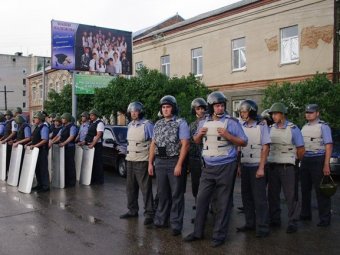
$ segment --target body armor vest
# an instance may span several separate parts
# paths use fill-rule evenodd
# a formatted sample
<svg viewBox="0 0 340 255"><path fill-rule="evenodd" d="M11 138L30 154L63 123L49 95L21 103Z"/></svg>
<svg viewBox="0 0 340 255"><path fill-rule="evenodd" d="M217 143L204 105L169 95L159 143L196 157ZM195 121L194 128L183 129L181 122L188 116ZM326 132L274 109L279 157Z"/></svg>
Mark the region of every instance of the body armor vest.
<svg viewBox="0 0 340 255"><path fill-rule="evenodd" d="M47 127L45 124L41 124L41 125L36 127L33 132L32 137L32 145L34 145L38 144L42 140L40 132L44 126ZM39 148L42 148L48 149L48 143L47 143L43 146Z"/></svg>
<svg viewBox="0 0 340 255"><path fill-rule="evenodd" d="M51 130L52 135L51 138L52 139L57 136L62 127L63 126L57 127L54 126Z"/></svg>
<svg viewBox="0 0 340 255"><path fill-rule="evenodd" d="M245 133L248 138L248 142L246 147L241 147L241 163L256 163L256 164L260 163L262 146L261 143L261 130L260 125L256 125L256 127L250 127L242 126L243 129Z"/></svg>
<svg viewBox="0 0 340 255"><path fill-rule="evenodd" d="M202 155L205 156L223 156L228 155L228 153L233 147L233 145L228 141L224 138L218 135L217 128L222 128L227 129L228 119L226 118L224 122L219 121L207 120L205 122L203 126L208 128L207 132L205 137L203 137L203 148Z"/></svg>
<svg viewBox="0 0 340 255"><path fill-rule="evenodd" d="M65 125L61 132L60 138L60 142L64 142L65 141L69 138L70 134L70 130L73 125L74 124L70 123L66 126ZM72 143L73 143L73 141L69 142Z"/></svg>
<svg viewBox="0 0 340 255"><path fill-rule="evenodd" d="M97 127L99 123L100 122L102 121L98 119L94 122L90 123L87 134L85 138L85 142L89 144L90 142L91 144L94 138L97 134Z"/></svg>
<svg viewBox="0 0 340 255"><path fill-rule="evenodd" d="M130 125L127 132L127 142L128 140L127 151L126 160L133 161L148 161L149 150L150 142L145 140L145 124L149 121L145 120L147 121L143 121L140 125Z"/></svg>
<svg viewBox="0 0 340 255"><path fill-rule="evenodd" d="M313 125L307 125L309 124L304 125L301 131L302 133L305 145L305 150L309 152L313 152L316 153L320 151L321 150L325 150L325 146L323 143L321 126L323 125L320 123L318 123Z"/></svg>
<svg viewBox="0 0 340 255"><path fill-rule="evenodd" d="M277 128L273 126L272 126L270 130L271 144L270 150L268 158L268 162L272 163L287 164L291 164L295 165L296 155L296 148L292 143L292 132L291 128L295 126L291 123L288 123L288 124L286 128Z"/></svg>
<svg viewBox="0 0 340 255"><path fill-rule="evenodd" d="M179 128L180 122L181 124L182 119L173 120L167 121L164 118L158 121L157 121L154 127L154 135L156 147L155 152L156 155L160 157L171 157L178 156L180 151L180 142L178 134Z"/></svg>
<svg viewBox="0 0 340 255"><path fill-rule="evenodd" d="M17 133L17 141L19 141L25 139L25 135L24 131L26 127L30 127L29 126L27 123L23 123L20 127Z"/></svg>

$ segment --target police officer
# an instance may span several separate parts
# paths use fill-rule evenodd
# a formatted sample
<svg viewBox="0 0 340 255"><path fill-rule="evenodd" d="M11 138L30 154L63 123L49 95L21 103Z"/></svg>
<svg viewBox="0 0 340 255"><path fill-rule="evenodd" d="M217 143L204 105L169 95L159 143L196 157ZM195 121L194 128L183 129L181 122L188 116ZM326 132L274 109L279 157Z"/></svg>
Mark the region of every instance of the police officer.
<svg viewBox="0 0 340 255"><path fill-rule="evenodd" d="M6 120L5 125L4 135L0 140L0 144L3 143L1 144L7 143L6 166L7 171L8 170L10 162L12 147L13 141L14 139L15 141L18 128L18 126L15 122L14 120L12 111L7 110L4 115L5 115Z"/></svg>
<svg viewBox="0 0 340 255"><path fill-rule="evenodd" d="M102 162L102 138L104 130L105 127L103 122L99 119L100 117L100 113L95 109L93 109L89 112L90 116L90 126L89 126L87 134L85 138L85 142L88 146L91 150L91 148L95 148L93 164L92 175L91 180L91 184L103 184L104 182L104 174Z"/></svg>
<svg viewBox="0 0 340 255"><path fill-rule="evenodd" d="M0 141L1 139L4 135L5 127L5 119L6 121L4 114L0 112Z"/></svg>
<svg viewBox="0 0 340 255"><path fill-rule="evenodd" d="M36 147L39 148L39 153L37 161L36 169L35 170L37 182L37 186L32 189L38 192L45 192L49 191L49 183L48 160L48 152L49 132L49 128L44 124L45 116L41 112L37 112L34 116L34 123L36 127L33 132L31 142L27 144L31 150Z"/></svg>
<svg viewBox="0 0 340 255"><path fill-rule="evenodd" d="M17 147L20 144L24 145L31 141L31 129L28 123L26 123L24 116L18 115L15 117L15 121L18 126L18 130L16 138L13 142L13 147Z"/></svg>
<svg viewBox="0 0 340 255"><path fill-rule="evenodd" d="M50 115L49 113L48 120L49 124L50 122L50 126L49 129L50 127L50 132L53 132L55 126L54 121L54 120L56 117L57 116L56 113L51 113Z"/></svg>
<svg viewBox="0 0 340 255"><path fill-rule="evenodd" d="M193 196L195 199L195 204L193 208L196 209L196 204L197 196L202 169L202 150L203 144L196 144L193 139L193 137L197 130L199 122L204 119L207 109L207 102L202 98L197 98L192 101L191 106L191 113L196 116L196 120L191 123L189 127L190 129L190 138L189 161L189 169L191 174L192 192ZM194 219L191 221L194 222Z"/></svg>
<svg viewBox="0 0 340 255"><path fill-rule="evenodd" d="M153 223L154 212L153 205L152 182L151 176L149 176L148 169L149 150L150 144L153 134L153 124L144 118L144 107L142 103L138 102L133 102L128 105L127 112L128 117L131 121L128 126L127 139L128 143L126 161L127 159L127 181L126 186L128 203L127 204L129 211L119 217L122 219L134 217L138 217L138 212L139 208L138 203L138 198L139 188L141 191L143 196L145 215L144 225L149 225Z"/></svg>
<svg viewBox="0 0 340 255"><path fill-rule="evenodd" d="M89 122L89 113L85 111L81 114L81 123L79 131L77 136L76 139L77 144L81 146L85 144L85 138L87 134L90 123Z"/></svg>
<svg viewBox="0 0 340 255"><path fill-rule="evenodd" d="M266 237L269 233L269 222L267 192L267 185L265 177L265 165L269 151L270 137L268 128L266 124L259 121L257 116L258 106L253 100L244 100L240 106L240 115L244 122L242 126L245 133L248 138L248 142L247 146L241 148L241 191L246 223L243 227L237 228L238 233L256 229L256 237Z"/></svg>
<svg viewBox="0 0 340 255"><path fill-rule="evenodd" d="M54 119L52 120L53 122L53 127L51 124L50 131L50 143L49 147L51 147L52 143L51 143L53 140L58 134L62 127L62 120L60 115L56 115Z"/></svg>
<svg viewBox="0 0 340 255"><path fill-rule="evenodd" d="M298 196L298 176L295 168L296 158L301 160L305 151L303 138L300 129L286 119L287 110L284 104L280 103L274 103L271 107L269 111L273 119L274 123L270 128L271 146L268 160L269 164L268 193L270 220L271 226L276 227L282 226L280 216L281 212L280 205L280 200L281 186L282 186L288 209L288 222L287 233L293 233L297 231L297 222L300 212L300 202Z"/></svg>
<svg viewBox="0 0 340 255"><path fill-rule="evenodd" d="M183 169L185 159L189 149L189 140L190 136L188 124L184 119L178 117L178 108L176 98L170 95L167 95L160 99L160 111L163 117L155 123L153 138L150 146L149 163L148 171L151 176L154 175L154 167L153 163L155 164L157 187L157 192L159 200L154 219L154 226L160 228L168 226L169 217L173 236L177 236L181 234L183 225L184 205L184 173Z"/></svg>
<svg viewBox="0 0 340 255"><path fill-rule="evenodd" d="M75 157L75 145L74 141L77 134L76 128L72 120L72 115L69 113L64 113L61 117L63 125L57 136L53 139L52 143L59 143L59 147L65 147L64 150L65 156L64 154L65 160L65 188L74 187L76 182L76 173L74 155Z"/></svg>
<svg viewBox="0 0 340 255"><path fill-rule="evenodd" d="M326 227L330 225L331 217L331 198L323 195L320 191L319 186L323 177L324 176L330 176L330 163L329 165L333 144L331 130L327 123L319 119L320 114L318 104L308 104L305 109L305 117L308 122L303 127L301 131L304 139L306 152L301 163L301 180L302 202L302 208L300 218L302 220L311 220L312 216L311 207L311 196L312 186L315 189L318 206L319 218L319 222L317 226L322 227Z"/></svg>
<svg viewBox="0 0 340 255"><path fill-rule="evenodd" d="M247 142L247 138L238 120L231 117L225 112L227 100L223 93L217 91L209 94L207 99L209 116L200 122L198 129L194 137L194 141L199 144L203 141L203 149L202 153L205 164L203 168L198 192L197 201L196 215L194 227L194 232L187 236L183 241L191 242L203 238L205 222L211 199L214 194L216 213L211 246L216 247L223 244L227 236L228 226L232 205L232 197L237 165L237 146L246 146Z"/></svg>

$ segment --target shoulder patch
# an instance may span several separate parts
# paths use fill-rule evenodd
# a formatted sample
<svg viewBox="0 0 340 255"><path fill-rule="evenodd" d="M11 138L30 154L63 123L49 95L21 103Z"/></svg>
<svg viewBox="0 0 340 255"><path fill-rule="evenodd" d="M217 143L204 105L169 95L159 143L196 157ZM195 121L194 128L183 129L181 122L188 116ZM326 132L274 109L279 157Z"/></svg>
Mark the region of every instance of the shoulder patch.
<svg viewBox="0 0 340 255"><path fill-rule="evenodd" d="M318 123L326 125L330 125L328 123L322 120L318 120L320 121Z"/></svg>
<svg viewBox="0 0 340 255"><path fill-rule="evenodd" d="M291 128L296 128L296 125L290 122L288 122L287 126L289 126Z"/></svg>
<svg viewBox="0 0 340 255"><path fill-rule="evenodd" d="M232 120L233 120L238 123L240 121L238 119L229 115L225 117Z"/></svg>

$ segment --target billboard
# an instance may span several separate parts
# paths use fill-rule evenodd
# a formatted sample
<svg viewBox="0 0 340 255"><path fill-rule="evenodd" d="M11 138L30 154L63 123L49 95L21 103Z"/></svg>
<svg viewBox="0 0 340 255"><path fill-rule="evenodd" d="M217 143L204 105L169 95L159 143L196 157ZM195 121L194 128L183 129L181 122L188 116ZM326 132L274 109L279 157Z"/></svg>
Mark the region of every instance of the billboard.
<svg viewBox="0 0 340 255"><path fill-rule="evenodd" d="M92 73L108 73L111 75L117 75L121 74L132 75L132 33L125 31L98 27L68 22L51 20L51 41L52 45L51 56L52 63L51 68L56 69L84 71L89 71Z"/></svg>
<svg viewBox="0 0 340 255"><path fill-rule="evenodd" d="M74 74L75 94L94 94L94 89L96 88L100 88L107 87L114 77L107 75L99 75L79 74Z"/></svg>

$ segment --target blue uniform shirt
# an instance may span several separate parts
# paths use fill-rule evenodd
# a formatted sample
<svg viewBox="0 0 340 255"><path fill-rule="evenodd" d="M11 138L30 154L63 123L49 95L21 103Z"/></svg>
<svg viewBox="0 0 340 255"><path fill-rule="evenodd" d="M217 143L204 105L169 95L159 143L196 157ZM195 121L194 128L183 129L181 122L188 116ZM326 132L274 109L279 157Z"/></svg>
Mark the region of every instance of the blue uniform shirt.
<svg viewBox="0 0 340 255"><path fill-rule="evenodd" d="M153 131L154 125L149 121L148 120L145 124L144 131L144 136L146 141L151 140L153 136ZM142 125L140 124L146 120L144 119L140 119L142 120L134 120L129 123L128 128L131 126L137 126Z"/></svg>
<svg viewBox="0 0 340 255"><path fill-rule="evenodd" d="M87 134L89 126L89 122L84 122L86 123L81 124L79 131L79 141L81 142L85 141L85 138Z"/></svg>
<svg viewBox="0 0 340 255"><path fill-rule="evenodd" d="M27 138L31 137L31 128L28 126L26 126L24 130L24 137Z"/></svg>
<svg viewBox="0 0 340 255"><path fill-rule="evenodd" d="M226 151L226 155L213 157L214 156L203 156L204 160L207 165L214 166L226 164L236 161L238 152L237 150L237 146L236 145L227 153ZM229 119L226 128L229 133L234 136L241 138L244 142L248 142L248 139L244 132L242 127L240 123L236 119L232 118L228 115L225 114L218 120L224 123L226 118L228 118ZM206 118L208 119L202 120L200 121L196 132L195 135L197 135L199 131L207 120L212 120L211 116L210 116Z"/></svg>
<svg viewBox="0 0 340 255"><path fill-rule="evenodd" d="M261 132L260 142L262 146L271 143L271 140L268 127L265 123L260 123L259 125L256 121L251 124L250 125L246 122L243 123L242 126L250 128L256 128L258 124L259 126L260 124L260 134ZM243 165L248 166L255 166L260 165L256 163L252 164L248 163L244 163Z"/></svg>
<svg viewBox="0 0 340 255"><path fill-rule="evenodd" d="M323 143L324 145L328 144L332 144L333 143L331 131L330 127L327 124L323 123L321 125L321 130ZM314 157L321 156L325 155L325 150L320 150L316 153L310 152L311 151L306 151L304 155L306 157ZM308 122L306 125L310 125Z"/></svg>
<svg viewBox="0 0 340 255"><path fill-rule="evenodd" d="M0 136L3 136L4 135L5 127L5 122L0 122Z"/></svg>
<svg viewBox="0 0 340 255"><path fill-rule="evenodd" d="M291 141L294 146L295 144L295 147L302 147L304 146L304 142L302 134L300 130L295 124L293 128L291 128L292 134L292 141ZM287 128L288 123L291 123L287 120L286 120L283 126L283 128ZM271 129L274 128L278 128L277 124L275 122L271 127Z"/></svg>
<svg viewBox="0 0 340 255"><path fill-rule="evenodd" d="M49 128L44 124L42 124L39 126L43 125L43 126L40 131L41 139L43 140L47 140L48 142L49 138Z"/></svg>

